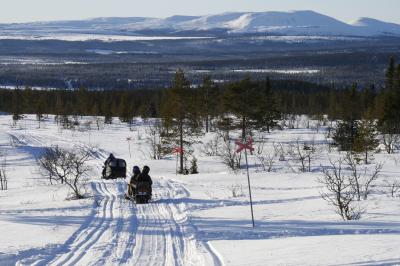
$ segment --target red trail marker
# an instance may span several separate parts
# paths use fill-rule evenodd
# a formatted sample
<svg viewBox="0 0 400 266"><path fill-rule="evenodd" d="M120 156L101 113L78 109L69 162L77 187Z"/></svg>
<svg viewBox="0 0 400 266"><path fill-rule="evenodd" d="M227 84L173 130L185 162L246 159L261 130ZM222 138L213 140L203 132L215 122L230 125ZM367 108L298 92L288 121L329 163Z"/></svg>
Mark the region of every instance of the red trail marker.
<svg viewBox="0 0 400 266"><path fill-rule="evenodd" d="M251 212L253 229L255 226L254 216L253 207L252 196L251 191L251 187L249 171L248 160L247 154L247 150L254 151L254 148L252 147L253 143L253 139L249 139L249 141L243 143L239 141L239 140L234 143L237 145L238 145L238 150L237 148L236 153L239 153L244 150L245 154L246 165L248 184L249 193Z"/></svg>

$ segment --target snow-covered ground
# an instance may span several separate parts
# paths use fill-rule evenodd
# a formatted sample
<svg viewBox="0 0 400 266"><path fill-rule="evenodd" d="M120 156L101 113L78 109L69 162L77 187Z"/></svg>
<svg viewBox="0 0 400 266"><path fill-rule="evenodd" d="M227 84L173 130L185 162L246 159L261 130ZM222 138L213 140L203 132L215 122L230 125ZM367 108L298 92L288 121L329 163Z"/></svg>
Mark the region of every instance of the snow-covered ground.
<svg viewBox="0 0 400 266"><path fill-rule="evenodd" d="M7 154L9 185L8 191L0 191L0 265L344 265L400 265L400 199L389 197L383 180L400 180L400 156L381 153L375 156L373 163L384 162L384 168L368 199L361 203L367 210L359 221L343 221L320 196L322 188L316 179L321 176L320 167L328 165L328 156L337 158L338 154L334 151L330 154L325 150L313 160L311 173L299 173L297 164L290 161L276 161L271 172L263 172L256 166L255 156L249 157L256 228L252 229L245 172L231 173L218 157L208 157L200 153L201 144L195 145L200 174L184 176L175 175L175 157L159 160L151 160L147 155L149 146L146 140L146 127L140 118L132 130L117 121L101 130L93 129L89 131L71 130L60 130L49 116L39 129L34 116L29 116L13 128L10 115L0 115L0 150ZM35 163L43 149L51 145L90 149L95 157L89 162L93 168L92 177L87 186L88 199L80 200L66 200L69 190L60 185L50 185L41 176ZM123 198L126 187L125 180L105 181L100 179L101 165L110 152L127 160L129 169L134 165L149 165L154 183L154 203L137 206ZM274 132L266 135L268 148L272 148L272 143L290 143L298 138L324 144L325 138L322 130L301 128ZM131 137L131 156L128 147L127 137ZM202 138L205 142L213 137L210 133Z"/></svg>

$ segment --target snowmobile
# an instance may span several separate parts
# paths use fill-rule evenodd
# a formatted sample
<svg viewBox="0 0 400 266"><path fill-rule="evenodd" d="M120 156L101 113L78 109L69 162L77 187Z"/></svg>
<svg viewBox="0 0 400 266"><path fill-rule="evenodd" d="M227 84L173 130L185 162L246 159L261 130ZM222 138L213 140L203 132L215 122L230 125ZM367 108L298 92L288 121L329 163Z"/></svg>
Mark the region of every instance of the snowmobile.
<svg viewBox="0 0 400 266"><path fill-rule="evenodd" d="M134 201L135 199L136 204L148 204L151 199L152 193L152 189L150 183L146 182L137 182L135 190Z"/></svg>
<svg viewBox="0 0 400 266"><path fill-rule="evenodd" d="M125 178L126 176L126 161L122 159L116 159L108 162L104 167L102 173L102 178L107 180L110 179Z"/></svg>

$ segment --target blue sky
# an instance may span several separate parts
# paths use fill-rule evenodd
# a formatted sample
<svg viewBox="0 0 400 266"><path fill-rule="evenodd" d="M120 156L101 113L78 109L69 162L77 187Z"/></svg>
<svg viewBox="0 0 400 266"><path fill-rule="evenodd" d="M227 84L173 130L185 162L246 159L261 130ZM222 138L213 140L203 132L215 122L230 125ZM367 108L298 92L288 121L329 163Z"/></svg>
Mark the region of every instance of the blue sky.
<svg viewBox="0 0 400 266"><path fill-rule="evenodd" d="M140 16L165 17L177 14L184 15L199 15L212 14L233 11L278 11L301 10L313 10L336 18L346 22L362 17L371 17L400 24L400 0L0 0L0 23L52 20L78 19L105 16Z"/></svg>

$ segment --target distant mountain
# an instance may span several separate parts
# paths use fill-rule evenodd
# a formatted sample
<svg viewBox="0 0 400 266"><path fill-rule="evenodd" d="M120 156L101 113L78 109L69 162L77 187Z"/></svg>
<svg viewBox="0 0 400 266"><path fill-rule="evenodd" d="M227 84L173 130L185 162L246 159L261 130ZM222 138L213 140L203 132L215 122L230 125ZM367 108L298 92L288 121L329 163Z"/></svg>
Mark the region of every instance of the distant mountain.
<svg viewBox="0 0 400 266"><path fill-rule="evenodd" d="M364 30L372 35L400 35L400 25L398 24L390 23L370 18L365 18L365 17L357 20L351 23L351 25L358 27L359 30Z"/></svg>
<svg viewBox="0 0 400 266"><path fill-rule="evenodd" d="M0 24L0 37L9 36L48 36L64 34L112 34L135 35L157 34L172 35L181 33L214 32L228 34L252 34L259 33L273 35L295 35L320 36L400 36L400 25L381 21L369 18L362 18L352 23L345 23L328 16L311 11L295 11L291 12L237 12L203 16L174 16L166 18L129 17L125 18L112 17L108 18L99 18L77 21L63 21L41 22L14 24Z"/></svg>
<svg viewBox="0 0 400 266"><path fill-rule="evenodd" d="M213 16L207 16L190 22L192 26L202 28L209 27L211 28L216 27L225 28L233 33L260 32L266 32L282 34L290 34L297 35L301 34L334 35L346 35L353 34L353 28L352 26L329 17L312 11L297 11L295 12L264 12L242 13L230 13Z"/></svg>

